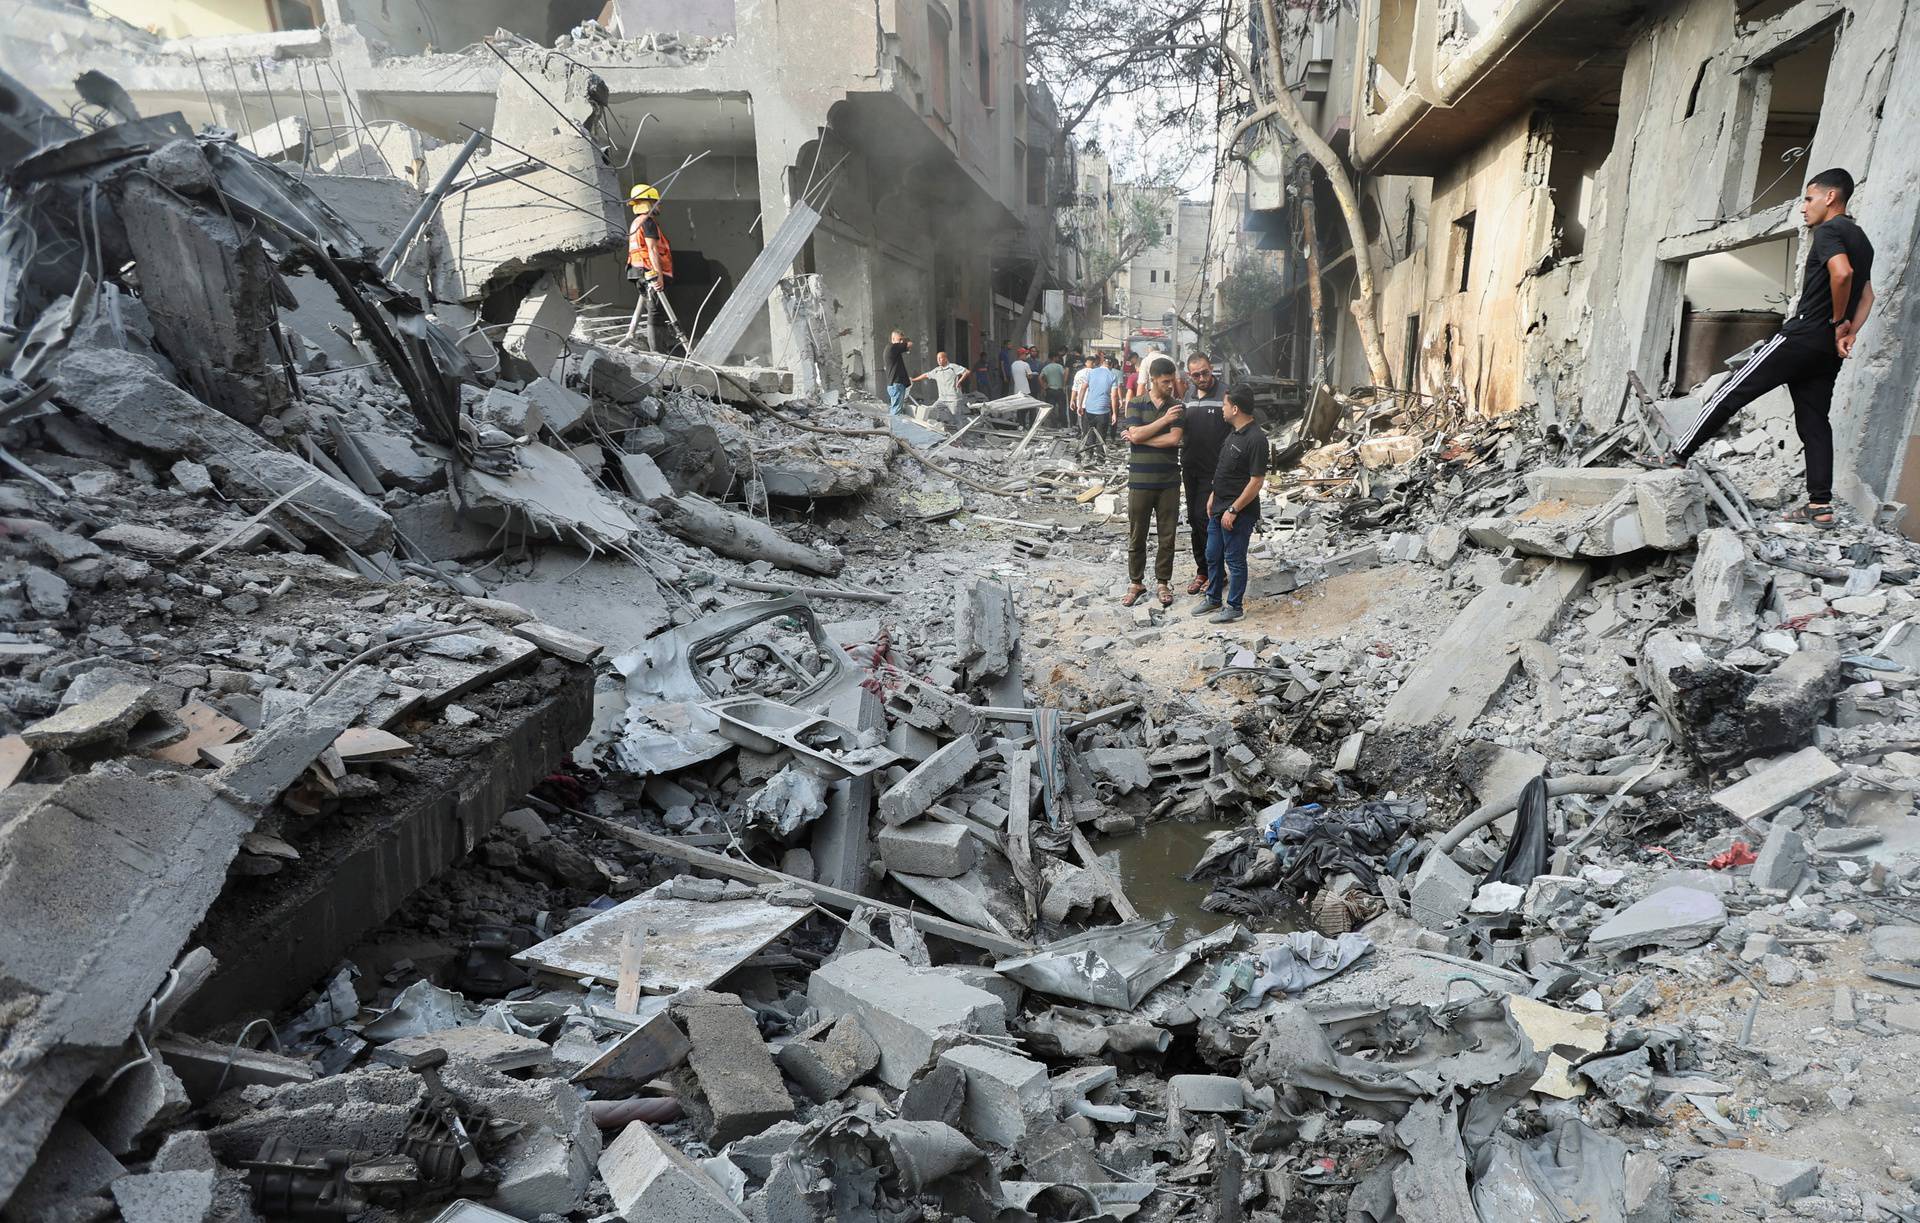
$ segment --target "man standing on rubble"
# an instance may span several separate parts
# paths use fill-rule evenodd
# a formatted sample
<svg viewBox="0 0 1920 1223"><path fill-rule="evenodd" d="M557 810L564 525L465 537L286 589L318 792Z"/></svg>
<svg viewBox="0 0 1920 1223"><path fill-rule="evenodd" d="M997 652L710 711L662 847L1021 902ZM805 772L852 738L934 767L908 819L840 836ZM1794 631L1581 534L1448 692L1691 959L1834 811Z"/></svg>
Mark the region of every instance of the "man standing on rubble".
<svg viewBox="0 0 1920 1223"><path fill-rule="evenodd" d="M1127 407L1125 437L1129 444L1128 513L1129 537L1129 586L1122 605L1133 606L1147 593L1144 583L1147 538L1150 527L1158 530L1155 561L1156 597L1163 607L1171 606L1174 598L1171 582L1176 548L1181 487L1179 451L1184 435L1183 422L1184 406L1175 394L1177 367L1171 358L1159 353L1145 362L1142 372L1149 395L1130 401Z"/></svg>
<svg viewBox="0 0 1920 1223"><path fill-rule="evenodd" d="M1116 383L1109 368L1103 363L1098 353L1088 353L1086 367L1076 376L1074 409L1080 422L1082 436L1092 435L1104 443L1112 427Z"/></svg>
<svg viewBox="0 0 1920 1223"><path fill-rule="evenodd" d="M907 371L906 356L912 349L912 342L906 338L902 331L896 329L891 332L890 342L886 350L886 361L889 380L887 387L889 416L897 416L902 414L908 389L912 380Z"/></svg>
<svg viewBox="0 0 1920 1223"><path fill-rule="evenodd" d="M1216 464L1230 428L1223 417L1219 385L1209 355L1196 352L1188 358L1184 421L1184 439L1181 456L1189 536L1197 573L1187 588L1187 594L1197 594L1209 584L1209 516L1206 508L1212 490Z"/></svg>
<svg viewBox="0 0 1920 1223"><path fill-rule="evenodd" d="M1768 391L1785 384L1794 404L1796 426L1806 454L1807 504L1787 512L1783 519L1826 529L1836 525L1832 504L1833 440L1829 415L1834 384L1843 360L1851 356L1858 332L1868 318L1874 299L1871 277L1875 249L1846 209L1854 184L1849 172L1835 167L1809 179L1800 205L1803 220L1810 230L1797 313L1720 386L1679 441L1671 463L1681 468L1743 407Z"/></svg>
<svg viewBox="0 0 1920 1223"><path fill-rule="evenodd" d="M932 378L936 388L936 407L941 409L951 418L958 417L961 387L970 375L968 370L956 364L951 364L945 351L936 353L936 362L933 367L910 380L912 383ZM917 410L916 418L925 419Z"/></svg>
<svg viewBox="0 0 1920 1223"><path fill-rule="evenodd" d="M1050 354L1048 362L1041 368L1040 375L1043 385L1044 397L1049 406L1050 424L1057 429L1069 427L1069 418L1065 409L1066 368L1062 363L1062 354L1056 351Z"/></svg>
<svg viewBox="0 0 1920 1223"><path fill-rule="evenodd" d="M1207 555L1209 574L1205 595L1193 614L1209 616L1212 623L1229 623L1242 619L1244 594L1248 583L1247 550L1259 517L1259 495L1264 485L1268 461L1268 440L1256 424L1252 395L1241 388L1227 393L1219 411L1229 431L1219 447L1207 505L1208 527Z"/></svg>

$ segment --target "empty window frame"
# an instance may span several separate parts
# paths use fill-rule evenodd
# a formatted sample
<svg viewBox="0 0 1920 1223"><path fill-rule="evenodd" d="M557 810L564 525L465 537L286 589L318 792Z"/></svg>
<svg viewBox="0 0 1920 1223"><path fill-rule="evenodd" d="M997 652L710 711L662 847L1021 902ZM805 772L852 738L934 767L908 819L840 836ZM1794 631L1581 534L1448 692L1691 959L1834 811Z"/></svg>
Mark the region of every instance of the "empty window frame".
<svg viewBox="0 0 1920 1223"><path fill-rule="evenodd" d="M1474 239L1477 214L1471 211L1454 220L1451 231L1448 263L1450 291L1463 293L1469 291Z"/></svg>

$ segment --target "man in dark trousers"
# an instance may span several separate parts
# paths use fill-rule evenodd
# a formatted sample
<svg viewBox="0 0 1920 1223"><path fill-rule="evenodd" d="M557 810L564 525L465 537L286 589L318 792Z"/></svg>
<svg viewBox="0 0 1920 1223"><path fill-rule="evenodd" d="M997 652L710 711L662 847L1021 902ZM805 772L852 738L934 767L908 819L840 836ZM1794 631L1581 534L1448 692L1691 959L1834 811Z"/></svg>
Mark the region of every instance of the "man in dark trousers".
<svg viewBox="0 0 1920 1223"><path fill-rule="evenodd" d="M1207 500L1211 492L1215 466L1222 444L1230 431L1221 414L1222 398L1209 355L1197 352L1188 358L1184 423L1185 427L1181 458L1187 518L1196 574L1186 589L1188 594L1198 594L1209 581Z"/></svg>
<svg viewBox="0 0 1920 1223"><path fill-rule="evenodd" d="M890 416L902 415L911 378L907 371L906 356L912 349L912 342L906 338L902 331L896 329L891 333L889 345L886 350L886 362L888 377L887 392Z"/></svg>
<svg viewBox="0 0 1920 1223"><path fill-rule="evenodd" d="M1240 388L1227 393L1221 411L1230 431L1220 447L1207 508L1209 581L1205 596L1195 609L1194 615L1208 615L1212 623L1230 623L1241 619L1248 578L1247 550L1260 513L1259 495L1264 485L1268 461L1268 440L1255 422L1252 395Z"/></svg>
<svg viewBox="0 0 1920 1223"><path fill-rule="evenodd" d="M1147 541L1150 531L1158 529L1155 562L1156 597L1164 608L1175 600L1171 585L1177 541L1180 492L1180 447L1182 442L1184 406L1176 395L1177 367L1172 358L1160 354L1150 359L1146 371L1148 394L1127 404L1124 436L1129 444L1128 499L1128 560L1130 584L1122 605L1133 606L1144 596Z"/></svg>
<svg viewBox="0 0 1920 1223"><path fill-rule="evenodd" d="M1857 333L1868 317L1874 298L1871 280L1874 247L1846 209L1854 184L1849 172L1837 168L1824 171L1807 182L1800 207L1809 232L1803 283L1796 312L1750 359L1723 382L1679 441L1671 462L1683 467L1741 408L1768 391L1785 384L1794 403L1796 427L1805 449L1808 502L1784 515L1787 521L1832 528L1833 437L1829 415L1834 384L1843 360L1851 355Z"/></svg>

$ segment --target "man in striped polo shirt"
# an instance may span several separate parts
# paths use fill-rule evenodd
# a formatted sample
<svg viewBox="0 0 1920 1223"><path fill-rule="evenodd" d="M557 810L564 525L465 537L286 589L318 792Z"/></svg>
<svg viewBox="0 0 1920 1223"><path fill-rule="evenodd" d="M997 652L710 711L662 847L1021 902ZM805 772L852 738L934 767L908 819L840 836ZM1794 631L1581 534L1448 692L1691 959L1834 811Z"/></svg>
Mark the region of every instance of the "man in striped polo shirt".
<svg viewBox="0 0 1920 1223"><path fill-rule="evenodd" d="M1156 596L1163 607L1172 605L1174 597L1171 582L1177 541L1180 500L1180 449L1184 436L1184 406L1176 395L1177 365L1169 356L1160 353L1149 357L1143 372L1149 394L1127 404L1124 435L1129 444L1128 522L1129 526L1128 560L1130 585L1122 605L1133 606L1145 595L1146 545L1150 524L1158 530L1155 560Z"/></svg>

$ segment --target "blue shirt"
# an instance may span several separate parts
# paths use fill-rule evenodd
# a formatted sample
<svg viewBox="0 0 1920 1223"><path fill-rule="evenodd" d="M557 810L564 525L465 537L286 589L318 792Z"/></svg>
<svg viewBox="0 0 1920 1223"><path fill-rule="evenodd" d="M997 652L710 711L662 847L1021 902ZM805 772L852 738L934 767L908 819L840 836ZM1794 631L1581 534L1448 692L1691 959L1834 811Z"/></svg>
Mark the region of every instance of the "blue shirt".
<svg viewBox="0 0 1920 1223"><path fill-rule="evenodd" d="M1083 406L1088 413L1108 415L1111 410L1110 397L1112 389L1123 380L1122 372L1101 366L1086 371L1086 393Z"/></svg>

